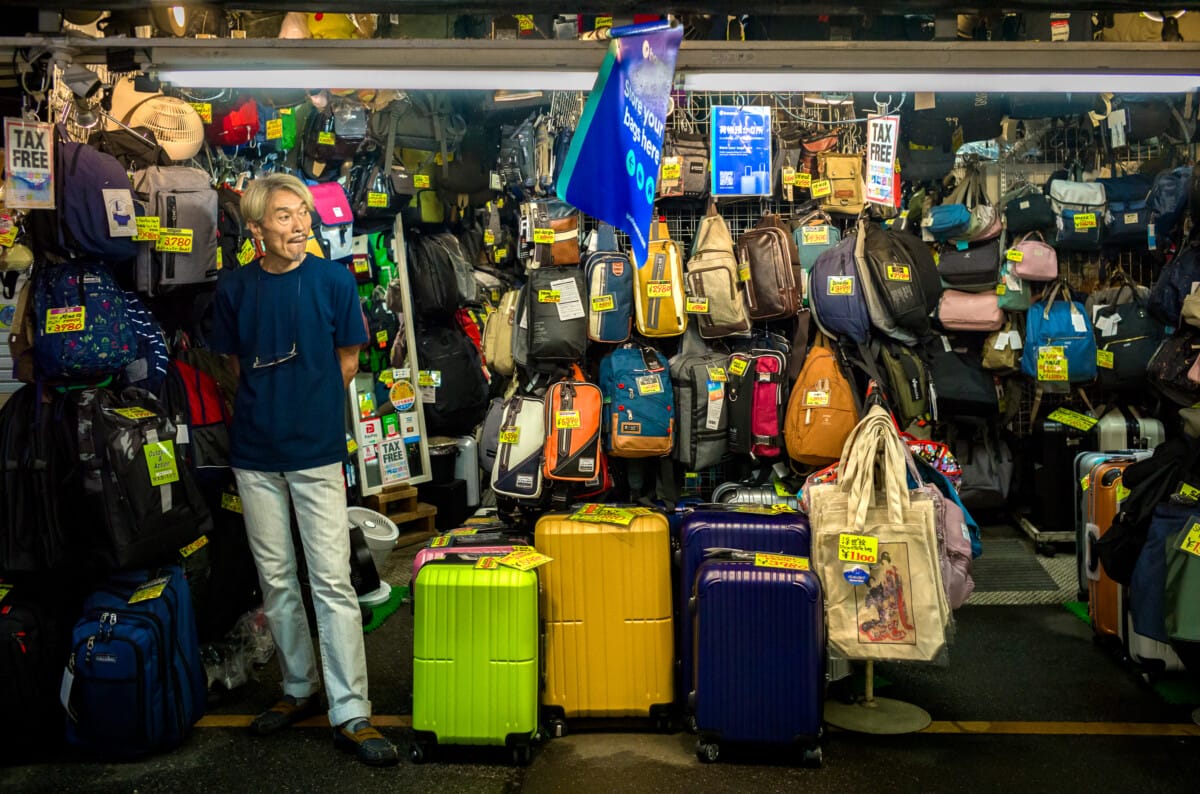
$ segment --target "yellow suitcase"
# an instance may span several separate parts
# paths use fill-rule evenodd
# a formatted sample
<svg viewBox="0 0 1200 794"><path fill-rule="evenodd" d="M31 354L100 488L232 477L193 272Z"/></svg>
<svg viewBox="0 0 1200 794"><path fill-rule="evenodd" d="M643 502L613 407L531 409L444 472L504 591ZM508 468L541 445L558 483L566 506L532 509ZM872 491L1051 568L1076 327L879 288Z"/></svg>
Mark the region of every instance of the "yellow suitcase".
<svg viewBox="0 0 1200 794"><path fill-rule="evenodd" d="M655 513L636 516L628 527L571 520L566 514L547 514L538 521L535 532L536 550L554 559L541 569L541 614L544 622L545 676L543 703L550 717L548 725L553 736L565 733L565 718L652 717L664 728L668 723L673 695L674 653L669 528L665 515Z"/></svg>

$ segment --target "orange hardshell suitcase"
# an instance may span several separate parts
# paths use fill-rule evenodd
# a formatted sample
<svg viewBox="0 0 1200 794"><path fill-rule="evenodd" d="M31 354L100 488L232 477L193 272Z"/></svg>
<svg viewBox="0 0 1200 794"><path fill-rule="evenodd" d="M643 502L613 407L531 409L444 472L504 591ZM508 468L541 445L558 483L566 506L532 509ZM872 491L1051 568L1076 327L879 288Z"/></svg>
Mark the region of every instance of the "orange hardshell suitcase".
<svg viewBox="0 0 1200 794"><path fill-rule="evenodd" d="M1102 637L1118 638L1122 615L1122 588L1106 574L1093 549L1094 542L1109 530L1119 509L1119 497L1125 495L1121 474L1135 459L1131 458L1113 458L1094 465L1090 472L1085 521L1086 547L1084 551L1088 583L1088 608L1094 633Z"/></svg>
<svg viewBox="0 0 1200 794"><path fill-rule="evenodd" d="M674 649L669 528L665 515L655 512L635 516L629 526L578 521L565 514L546 514L536 523L535 549L554 560L541 568L541 612L544 628L545 682L542 701L550 716L551 734L562 735L562 718L652 717L664 727L668 722L673 697Z"/></svg>

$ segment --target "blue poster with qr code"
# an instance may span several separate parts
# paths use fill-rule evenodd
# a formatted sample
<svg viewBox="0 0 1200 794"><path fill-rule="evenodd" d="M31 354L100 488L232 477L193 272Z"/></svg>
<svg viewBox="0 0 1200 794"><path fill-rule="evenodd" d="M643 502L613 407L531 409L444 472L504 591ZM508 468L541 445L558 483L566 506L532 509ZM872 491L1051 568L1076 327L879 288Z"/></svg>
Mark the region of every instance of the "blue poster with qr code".
<svg viewBox="0 0 1200 794"><path fill-rule="evenodd" d="M715 196L762 196L771 194L771 108L764 106L713 106L710 135L711 193Z"/></svg>
<svg viewBox="0 0 1200 794"><path fill-rule="evenodd" d="M595 84L587 100L557 184L558 195L576 208L629 234L633 262L645 262L662 153L664 129L673 82L676 56L683 33L682 26L646 25L615 30Z"/></svg>

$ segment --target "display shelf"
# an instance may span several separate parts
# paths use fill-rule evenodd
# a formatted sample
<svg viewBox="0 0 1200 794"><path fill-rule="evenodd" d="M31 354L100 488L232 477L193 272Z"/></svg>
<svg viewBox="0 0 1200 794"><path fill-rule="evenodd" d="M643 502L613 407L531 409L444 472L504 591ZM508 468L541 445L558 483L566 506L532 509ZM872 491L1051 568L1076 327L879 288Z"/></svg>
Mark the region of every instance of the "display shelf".
<svg viewBox="0 0 1200 794"><path fill-rule="evenodd" d="M384 515L396 524L400 531L395 546L402 547L421 542L436 535L435 519L437 512L437 507L417 501L417 488L407 485L384 488L380 493L365 497L364 501L367 507Z"/></svg>

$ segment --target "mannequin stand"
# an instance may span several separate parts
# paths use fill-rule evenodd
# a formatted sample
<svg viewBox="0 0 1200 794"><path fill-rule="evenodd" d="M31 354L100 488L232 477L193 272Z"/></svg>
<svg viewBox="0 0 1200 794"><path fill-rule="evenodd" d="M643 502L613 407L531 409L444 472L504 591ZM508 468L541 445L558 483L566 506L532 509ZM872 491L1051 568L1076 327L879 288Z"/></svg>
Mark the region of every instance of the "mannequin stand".
<svg viewBox="0 0 1200 794"><path fill-rule="evenodd" d="M853 703L827 702L824 714L826 723L834 727L855 732L878 735L896 735L918 732L929 726L932 720L929 714L918 706L888 698L877 698L874 694L874 662L870 660L866 662L865 683L865 696Z"/></svg>

